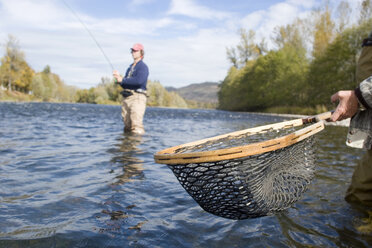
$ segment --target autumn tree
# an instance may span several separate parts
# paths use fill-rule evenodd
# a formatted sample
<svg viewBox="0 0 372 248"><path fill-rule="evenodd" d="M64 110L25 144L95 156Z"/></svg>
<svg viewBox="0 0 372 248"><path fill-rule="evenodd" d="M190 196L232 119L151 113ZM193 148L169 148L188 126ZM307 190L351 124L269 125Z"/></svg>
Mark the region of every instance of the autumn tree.
<svg viewBox="0 0 372 248"><path fill-rule="evenodd" d="M18 40L13 36L9 34L5 47L5 54L3 58L1 58L0 75L0 83L10 91L15 90L23 92L28 93L30 89L30 86L34 72L30 67L25 60L24 53L20 50L20 46Z"/></svg>
<svg viewBox="0 0 372 248"><path fill-rule="evenodd" d="M238 68L239 64L238 63L238 57L236 51L237 50L233 47L229 48L226 48L226 52L228 60L232 63L233 67Z"/></svg>
<svg viewBox="0 0 372 248"><path fill-rule="evenodd" d="M148 81L147 87L147 91L148 99L147 105L150 106L171 107L186 108L189 106L188 105L184 99L179 95L175 92L169 92L157 81L151 82L153 81Z"/></svg>
<svg viewBox="0 0 372 248"><path fill-rule="evenodd" d="M360 11L359 24L362 24L367 21L371 21L370 20L372 16L372 1L370 0L363 0L360 7Z"/></svg>
<svg viewBox="0 0 372 248"><path fill-rule="evenodd" d="M336 26L336 32L339 34L343 32L348 26L350 21L350 17L352 10L349 3L346 1L341 1L338 6L336 12L336 19L337 17Z"/></svg>
<svg viewBox="0 0 372 248"><path fill-rule="evenodd" d="M101 80L100 85L99 83L98 87L103 87L107 93L108 95L108 99L111 101L115 102L119 101L120 92L122 91L121 85L114 83L114 81L108 77L102 77Z"/></svg>
<svg viewBox="0 0 372 248"><path fill-rule="evenodd" d="M312 106L319 104L330 107L331 108L330 96L334 93L341 89L353 89L358 85L355 76L357 57L361 50L361 46L363 38L367 37L372 29L372 18L370 22L365 22L361 25L347 29L334 40L327 48L322 55L320 55L313 60L311 64L308 76L309 95L308 104Z"/></svg>
<svg viewBox="0 0 372 248"><path fill-rule="evenodd" d="M302 20L301 19L297 19L291 24L289 24L285 26L276 27L274 31L275 35L273 38L274 43L276 44L279 49L282 49L287 46L290 46L302 52L305 48L305 43L304 39L305 35L305 28Z"/></svg>
<svg viewBox="0 0 372 248"><path fill-rule="evenodd" d="M66 86L57 74L52 73L51 69L49 65L47 65L42 72L36 73L33 78L30 87L31 92L32 91L33 95L40 99L44 101L72 102L75 100L75 96L77 89L71 86Z"/></svg>
<svg viewBox="0 0 372 248"><path fill-rule="evenodd" d="M313 45L313 57L316 57L322 54L330 43L331 43L335 36L334 33L335 35L334 29L335 31L335 25L331 17L331 11L329 7L328 3L327 3L324 8L315 12L314 13L314 17L315 21L314 26L314 31L313 38L314 36Z"/></svg>
<svg viewBox="0 0 372 248"><path fill-rule="evenodd" d="M259 55L263 54L266 50L266 44L264 40L263 40L258 44L255 43L255 32L252 30L247 31L243 28L239 29L240 39L240 43L236 47L226 48L227 56L228 60L232 63L234 67L239 68L245 66L248 61L257 59Z"/></svg>

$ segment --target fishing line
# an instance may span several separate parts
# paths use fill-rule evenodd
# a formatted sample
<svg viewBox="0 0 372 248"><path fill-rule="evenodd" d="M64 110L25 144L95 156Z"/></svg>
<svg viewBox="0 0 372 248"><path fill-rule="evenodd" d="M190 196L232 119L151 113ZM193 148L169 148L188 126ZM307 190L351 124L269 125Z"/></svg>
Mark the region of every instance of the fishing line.
<svg viewBox="0 0 372 248"><path fill-rule="evenodd" d="M62 1L66 6L79 21L83 26L89 34L96 44L97 46L100 50L104 56L108 63L112 69L113 71L114 69L114 68L108 57L105 53L101 46L100 46L98 42L88 28L85 24L79 17L75 11L69 6L65 0L62 0Z"/></svg>

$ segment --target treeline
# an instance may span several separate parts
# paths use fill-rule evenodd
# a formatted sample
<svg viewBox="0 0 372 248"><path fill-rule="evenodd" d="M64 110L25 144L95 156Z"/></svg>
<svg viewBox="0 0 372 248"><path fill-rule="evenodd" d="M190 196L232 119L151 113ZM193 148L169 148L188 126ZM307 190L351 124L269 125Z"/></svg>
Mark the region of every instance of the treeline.
<svg viewBox="0 0 372 248"><path fill-rule="evenodd" d="M120 93L123 89L119 85L114 83L110 78L102 78L97 87L93 87L89 89L78 90L76 94L76 102L83 103L106 104L118 104L122 102L122 97ZM149 80L147 84L147 93L148 97L147 104L149 106L168 107L172 107L187 108L188 105L184 99L175 92L169 92L157 81L153 82Z"/></svg>
<svg viewBox="0 0 372 248"><path fill-rule="evenodd" d="M119 85L114 83L112 79L108 78L102 78L100 83L95 87L88 89L79 89L76 87L66 85L57 74L51 72L50 66L45 66L44 70L40 72L35 72L26 62L24 53L20 50L19 41L13 36L9 34L5 47L5 55L1 58L0 73L0 100L6 97L12 99L12 96L22 100L57 102L70 102L100 104L120 104L122 100L121 93L122 89ZM148 90L148 106L175 107L186 108L189 106L184 99L175 92L169 92L158 82L153 82L149 81L147 86ZM13 93L23 93L23 95L17 94ZM6 91L7 94L2 93Z"/></svg>
<svg viewBox="0 0 372 248"><path fill-rule="evenodd" d="M149 80L147 84L147 97L148 95L147 104L149 106L183 108L204 108L213 109L217 108L217 104L213 103L208 103L190 100L186 100L176 92L172 91L169 91L163 87L159 81L153 81ZM84 103L107 104L112 104L121 103L122 99L120 93L123 89L118 85L113 83L113 81L109 78L102 78L100 83L97 87L93 87L89 89L78 90L76 94L76 102Z"/></svg>
<svg viewBox="0 0 372 248"><path fill-rule="evenodd" d="M362 40L367 37L372 30L372 5L370 0L362 2L358 23L350 26L350 17L351 9L346 1L342 1L336 11L332 11L328 5L321 9L316 11L307 19L298 19L291 24L276 28L272 41L277 49L268 50L265 40L255 44L255 31L240 30L241 42L235 47L227 48L227 56L232 65L226 77L223 81L218 95L220 109L239 111L254 111L281 112L303 114L312 114L334 108L330 100L330 96L339 90L346 89L352 89L356 87L355 73L357 59L361 49ZM336 13L337 18L332 19L332 13Z"/></svg>
<svg viewBox="0 0 372 248"><path fill-rule="evenodd" d="M32 96L28 99L34 100L66 102L74 102L76 93L78 89L76 87L66 86L57 74L52 73L49 66L46 66L42 72L35 72L26 62L24 53L21 51L18 40L14 36L10 35L9 36L5 46L5 55L1 58L0 73L0 84L1 88L10 91L20 92Z"/></svg>
<svg viewBox="0 0 372 248"><path fill-rule="evenodd" d="M217 109L218 105L217 103L213 102L203 102L192 100L185 100L187 104L188 108L205 109Z"/></svg>

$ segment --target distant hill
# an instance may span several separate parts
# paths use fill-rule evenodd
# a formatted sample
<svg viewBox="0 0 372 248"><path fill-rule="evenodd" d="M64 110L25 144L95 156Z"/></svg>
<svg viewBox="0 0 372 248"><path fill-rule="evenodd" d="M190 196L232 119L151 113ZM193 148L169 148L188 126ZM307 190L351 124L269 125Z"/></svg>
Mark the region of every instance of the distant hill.
<svg viewBox="0 0 372 248"><path fill-rule="evenodd" d="M176 92L186 100L190 102L207 103L214 104L212 105L217 105L218 101L218 98L217 94L219 89L219 84L214 82L206 82L202 83L198 83L179 88L170 87L166 87L166 89L170 92Z"/></svg>

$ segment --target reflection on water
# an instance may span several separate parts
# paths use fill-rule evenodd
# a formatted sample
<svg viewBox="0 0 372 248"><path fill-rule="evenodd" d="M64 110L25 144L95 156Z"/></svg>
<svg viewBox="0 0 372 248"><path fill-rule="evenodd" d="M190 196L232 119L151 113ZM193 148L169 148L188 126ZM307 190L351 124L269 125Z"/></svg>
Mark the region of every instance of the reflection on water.
<svg viewBox="0 0 372 248"><path fill-rule="evenodd" d="M372 211L368 211L368 216L369 217L361 219L362 223L356 227L358 231L367 235L370 234L372 234Z"/></svg>
<svg viewBox="0 0 372 248"><path fill-rule="evenodd" d="M144 179L143 166L143 160L140 159L140 155L142 152L140 148L138 147L141 143L143 139L141 135L123 133L118 139L117 138L118 143L115 148L109 151L113 154L111 161L113 163L117 163L122 164L122 174L115 177L119 180L114 184L123 184L135 180L140 180Z"/></svg>
<svg viewBox="0 0 372 248"><path fill-rule="evenodd" d="M289 209L274 215L260 218L237 221L217 217L203 211L185 191L167 166L154 163L153 154L158 151L176 145L251 127L288 120L282 117L266 116L255 114L222 111L148 108L145 117L146 134L142 136L124 135L119 106L108 106L81 104L15 103L0 103L0 247L178 247L372 247L372 235L364 233L370 220L368 209L357 208L344 201L344 195L357 162L364 152L348 148L345 144L346 128L328 127L317 135L317 158L316 175L303 197Z"/></svg>
<svg viewBox="0 0 372 248"><path fill-rule="evenodd" d="M112 154L111 163L118 165L116 173L113 169L109 172L116 174L115 179L112 183L113 189L114 190L113 195L110 199L104 202L105 209L100 213L110 216L110 220L106 220L104 224L110 228L103 228L99 229L99 233L110 233L117 232L119 235L122 224L121 221L126 221L126 219L135 216L127 213L138 206L134 205L136 204L128 205L124 208L116 206L119 202L115 202L115 192L121 192L125 190L124 184L137 181L144 180L145 178L143 171L143 160L139 158L142 151L139 147L143 140L142 135L122 133L116 140L117 142L113 147L106 152ZM141 230L141 226L148 221L141 221L133 226L127 228L131 230ZM103 217L98 215L97 218Z"/></svg>

